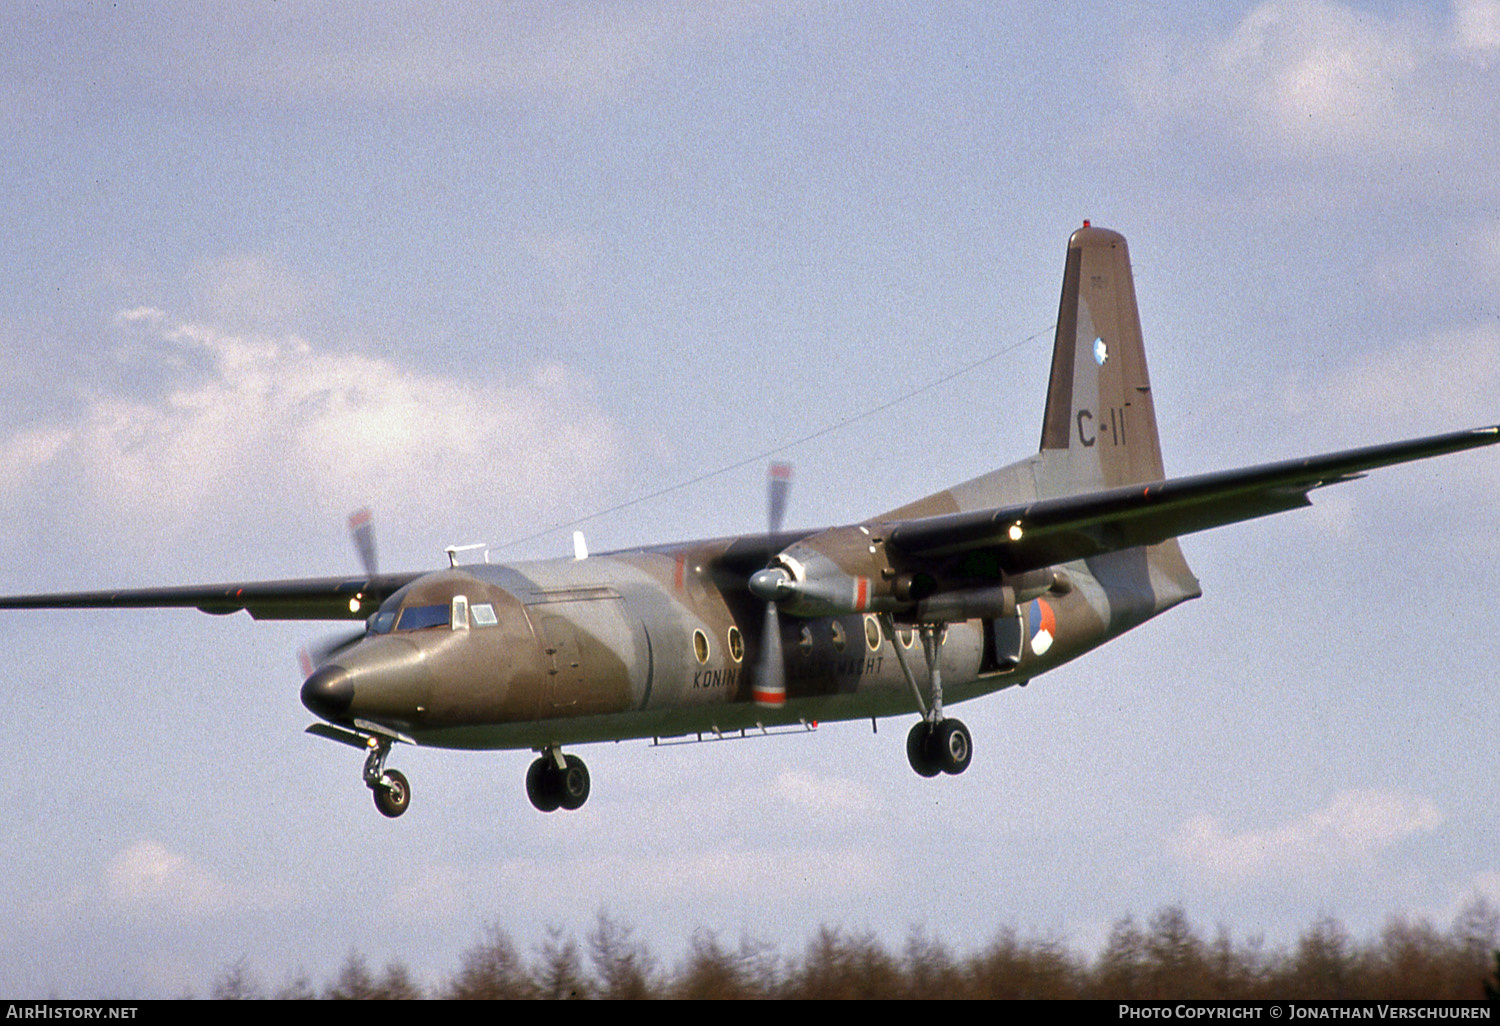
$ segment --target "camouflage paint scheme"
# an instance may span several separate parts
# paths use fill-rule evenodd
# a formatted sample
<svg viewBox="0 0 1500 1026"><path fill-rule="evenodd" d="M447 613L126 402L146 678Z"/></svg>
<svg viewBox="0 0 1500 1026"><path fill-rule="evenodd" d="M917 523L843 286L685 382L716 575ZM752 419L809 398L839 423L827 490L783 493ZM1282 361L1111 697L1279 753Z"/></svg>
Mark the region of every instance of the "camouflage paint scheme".
<svg viewBox="0 0 1500 1026"><path fill-rule="evenodd" d="M964 701L1025 682L1202 593L1174 538L1182 534L1307 505L1311 489L1360 477L1367 469L1500 442L1500 428L1492 427L1189 478L1165 478L1126 242L1118 233L1085 225L1069 241L1041 445L1036 455L856 524L815 531L728 538L513 565L462 565L438 572L0 599L0 607L188 605L218 614L245 609L258 618L361 619L378 603L366 634L339 650L307 679L303 701L333 726L308 729L371 750L365 778L381 800L384 755L392 740L450 748L539 750L538 768L578 763L559 747L593 741L735 732L833 720L928 714L933 674L919 632L932 635L945 703ZM774 650L762 636L768 622L778 622L785 701L756 702L751 694L755 662ZM447 608L443 621L410 631L389 624L404 609ZM752 576L768 568L777 571L779 622L750 584Z"/></svg>

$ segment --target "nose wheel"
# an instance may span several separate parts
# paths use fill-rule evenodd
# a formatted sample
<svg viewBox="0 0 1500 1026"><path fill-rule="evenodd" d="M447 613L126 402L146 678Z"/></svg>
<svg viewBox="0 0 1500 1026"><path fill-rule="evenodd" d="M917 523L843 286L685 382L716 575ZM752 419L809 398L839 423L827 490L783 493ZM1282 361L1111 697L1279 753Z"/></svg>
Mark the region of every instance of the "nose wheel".
<svg viewBox="0 0 1500 1026"><path fill-rule="evenodd" d="M590 778L585 763L577 756L565 755L556 749L548 748L529 767L526 777L526 789L529 800L541 812L552 812L560 808L571 811L580 808L588 798L590 791Z"/></svg>
<svg viewBox="0 0 1500 1026"><path fill-rule="evenodd" d="M403 814L409 806L411 794L409 783L401 772L391 769L383 774L381 782L371 788L376 807L385 817L396 818Z"/></svg>

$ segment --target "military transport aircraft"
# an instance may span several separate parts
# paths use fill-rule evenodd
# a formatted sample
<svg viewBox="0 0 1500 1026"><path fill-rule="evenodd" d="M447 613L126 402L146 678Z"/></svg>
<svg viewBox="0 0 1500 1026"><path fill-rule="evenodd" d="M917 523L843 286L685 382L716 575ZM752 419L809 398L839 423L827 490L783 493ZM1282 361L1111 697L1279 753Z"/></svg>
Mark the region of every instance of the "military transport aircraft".
<svg viewBox="0 0 1500 1026"><path fill-rule="evenodd" d="M301 701L321 719L308 732L366 750L363 778L382 814L399 817L411 800L407 778L384 764L395 742L463 749L533 749L525 790L538 810L578 809L590 794L585 763L562 749L587 742L804 729L818 721L915 715L906 748L912 769L924 776L963 773L973 755L970 732L944 709L949 704L1023 684L1202 592L1176 541L1177 536L1308 505L1311 490L1359 478L1370 469L1500 442L1496 426L1203 475L1165 477L1126 243L1120 234L1084 223L1069 239L1040 451L1029 458L861 522L819 530L782 530L788 475L774 467L766 533L589 555L580 543L573 558L502 565L457 563L436 572L377 573L367 519L352 523L367 565L364 576L0 598L0 608L91 607L194 607L215 615L244 610L257 619L365 620L363 629L307 659Z"/></svg>

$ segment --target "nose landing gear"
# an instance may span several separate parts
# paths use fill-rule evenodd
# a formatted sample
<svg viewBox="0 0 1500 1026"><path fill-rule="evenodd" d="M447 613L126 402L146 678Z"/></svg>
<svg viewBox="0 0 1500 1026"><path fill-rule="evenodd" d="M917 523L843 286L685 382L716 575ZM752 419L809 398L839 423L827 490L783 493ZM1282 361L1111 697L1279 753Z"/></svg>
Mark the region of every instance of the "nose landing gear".
<svg viewBox="0 0 1500 1026"><path fill-rule="evenodd" d="M526 775L526 789L529 800L541 812L551 812L561 808L571 811L580 808L588 798L590 791L590 778L585 764L579 757L563 754L558 748L548 746L531 765Z"/></svg>
<svg viewBox="0 0 1500 1026"><path fill-rule="evenodd" d="M371 790L376 807L387 818L396 818L403 814L409 806L411 795L411 788L404 774L396 770L384 770L384 764L392 743L390 738L372 734L367 743L368 753L363 771L364 780Z"/></svg>

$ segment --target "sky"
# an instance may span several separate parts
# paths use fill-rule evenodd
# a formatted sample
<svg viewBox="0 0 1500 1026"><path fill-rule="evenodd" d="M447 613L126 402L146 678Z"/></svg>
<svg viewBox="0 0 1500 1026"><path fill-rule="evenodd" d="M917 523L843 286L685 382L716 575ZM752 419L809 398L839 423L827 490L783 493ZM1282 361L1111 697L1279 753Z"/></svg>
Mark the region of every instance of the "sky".
<svg viewBox="0 0 1500 1026"><path fill-rule="evenodd" d="M1037 445L1066 239L1085 217L1129 239L1168 473L1207 471L1500 422L1500 2L1153 4L156 3L0 5L0 591L33 592L355 573L344 516L370 505L386 570L439 568L446 544L488 543L496 560L568 556L577 517L592 550L761 530L769 459L795 463L789 526L848 524L1031 454ZM603 910L670 962L698 930L765 941L794 956L822 923L872 932L896 948L912 929L975 950L1005 927L1094 951L1117 919L1179 904L1195 923L1281 944L1324 914L1363 936L1397 915L1446 925L1476 896L1500 905L1500 687L1500 456L1481 450L1385 471L1315 494L1315 507L1185 539L1204 596L1029 685L956 707L977 751L964 776L923 781L906 766L904 720L824 725L815 735L656 750L643 742L583 746L594 793L578 813L540 815L523 796L528 754L397 749L415 797L400 821L375 813L352 751L305 734L296 651L323 628L175 611L9 612L0 617L9 803L0 832L0 993L15 996L201 996L238 959L274 988L298 972L329 980L351 950L436 983L495 925L528 951L556 927L581 937Z"/></svg>

